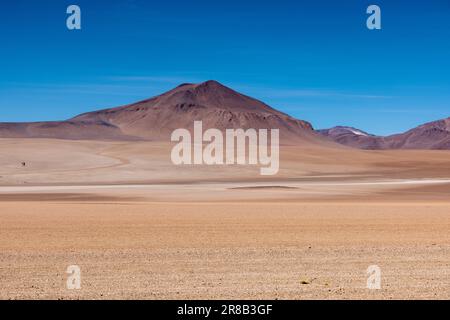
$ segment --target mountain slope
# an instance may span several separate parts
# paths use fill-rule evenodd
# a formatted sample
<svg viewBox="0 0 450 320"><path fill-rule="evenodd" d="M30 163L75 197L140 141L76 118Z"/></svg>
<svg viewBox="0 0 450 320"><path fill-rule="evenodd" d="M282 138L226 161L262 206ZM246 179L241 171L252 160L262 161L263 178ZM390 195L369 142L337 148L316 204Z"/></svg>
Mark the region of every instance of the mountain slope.
<svg viewBox="0 0 450 320"><path fill-rule="evenodd" d="M388 148L393 149L450 149L450 118L435 121L421 125L402 134L394 135L386 137L386 144Z"/></svg>
<svg viewBox="0 0 450 320"><path fill-rule="evenodd" d="M116 139L123 140L136 140L136 138L124 135L119 128L107 122L95 121L56 121L52 122L15 123L0 123L0 138L46 138L69 139L77 140L90 139L101 139L112 140Z"/></svg>
<svg viewBox="0 0 450 320"><path fill-rule="evenodd" d="M442 149L450 149L450 118L427 123L412 129L404 133L383 137L368 134L360 130L349 127L336 127L329 129L321 130L317 130L318 133L334 141L347 146L363 149L431 149L437 150Z"/></svg>

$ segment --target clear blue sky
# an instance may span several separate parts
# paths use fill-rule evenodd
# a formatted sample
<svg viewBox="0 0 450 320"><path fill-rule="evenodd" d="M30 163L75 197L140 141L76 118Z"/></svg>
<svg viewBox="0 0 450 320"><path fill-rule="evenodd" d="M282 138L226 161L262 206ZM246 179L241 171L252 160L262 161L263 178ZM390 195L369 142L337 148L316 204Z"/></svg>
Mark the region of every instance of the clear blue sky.
<svg viewBox="0 0 450 320"><path fill-rule="evenodd" d="M29 121L66 119L82 112L129 103L158 94L183 82L198 82L215 79L237 90L262 100L275 107L296 117L310 121L317 129L337 125L351 125L376 134L387 134L400 132L425 122L450 116L450 0L411 1L366 1L356 0L334 1L278 1L250 0L168 1L131 0L127 1L61 0L17 0L0 3L0 121ZM66 7L71 4L80 5L82 12L82 31L69 31L66 27ZM382 12L382 31L371 31L366 28L366 7L371 4L380 5Z"/></svg>

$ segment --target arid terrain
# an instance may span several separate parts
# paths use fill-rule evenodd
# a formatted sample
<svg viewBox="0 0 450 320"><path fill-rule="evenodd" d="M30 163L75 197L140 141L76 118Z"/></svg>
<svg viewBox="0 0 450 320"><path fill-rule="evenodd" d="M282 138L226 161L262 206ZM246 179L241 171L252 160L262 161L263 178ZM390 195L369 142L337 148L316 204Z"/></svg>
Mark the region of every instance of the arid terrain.
<svg viewBox="0 0 450 320"><path fill-rule="evenodd" d="M170 145L162 142L136 141L89 141L18 138L0 140L0 299L240 299L373 299L377 298L450 299L450 151L392 150L368 151L316 144L281 146L280 171L277 176L260 177L258 166L174 166L170 160ZM382 272L381 290L366 289L368 265L378 265ZM81 269L81 290L68 290L66 286L68 265L78 265Z"/></svg>

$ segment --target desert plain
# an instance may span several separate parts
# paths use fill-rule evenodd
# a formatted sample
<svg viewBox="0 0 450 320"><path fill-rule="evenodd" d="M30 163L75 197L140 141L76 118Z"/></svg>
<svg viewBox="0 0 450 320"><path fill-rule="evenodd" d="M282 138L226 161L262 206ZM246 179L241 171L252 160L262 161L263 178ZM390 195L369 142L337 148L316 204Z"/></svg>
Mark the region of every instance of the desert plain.
<svg viewBox="0 0 450 320"><path fill-rule="evenodd" d="M450 299L450 151L402 150L364 151L336 145L281 145L280 172L274 176L260 176L258 166L174 166L170 160L170 144L150 141L93 141L0 138L0 299ZM75 264L81 268L81 289L68 290L66 268ZM370 265L378 265L381 271L381 289L367 289L367 269Z"/></svg>

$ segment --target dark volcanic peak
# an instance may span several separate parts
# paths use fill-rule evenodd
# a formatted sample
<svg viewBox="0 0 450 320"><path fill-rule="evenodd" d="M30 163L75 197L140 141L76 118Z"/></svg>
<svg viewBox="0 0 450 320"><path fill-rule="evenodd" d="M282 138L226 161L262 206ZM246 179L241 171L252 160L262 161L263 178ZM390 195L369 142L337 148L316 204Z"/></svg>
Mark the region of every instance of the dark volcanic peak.
<svg viewBox="0 0 450 320"><path fill-rule="evenodd" d="M72 121L102 121L110 123L119 128L124 134L149 139L167 139L173 130L180 128L192 129L194 121L201 120L204 128L216 128L222 130L229 128L255 128L280 129L280 136L295 139L306 135L319 139L312 130L312 126L307 122L293 118L268 106L262 102L242 94L215 81L211 80L198 84L187 84L177 87L158 96L143 101L120 107L82 114L72 119Z"/></svg>
<svg viewBox="0 0 450 320"><path fill-rule="evenodd" d="M280 129L280 138L290 140L324 142L323 138L316 134L308 122L296 119L286 114L276 110L264 103L235 91L214 80L210 80L199 84L183 84L158 96L125 106L84 113L69 120L50 124L52 131L46 130L49 126L45 123L41 123L38 130L28 130L35 125L23 124L18 130L12 130L10 126L0 126L0 136L34 137L79 138L87 139L91 136L96 139L101 138L101 134L94 133L98 128L102 128L102 132L108 131L107 139L111 137L115 139L119 136L156 140L170 140L170 136L173 130L180 128L192 129L194 121L202 120L204 130L211 128L222 130L230 128ZM92 130L88 127L92 123Z"/></svg>

